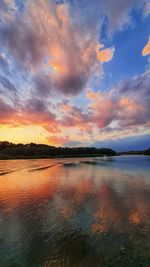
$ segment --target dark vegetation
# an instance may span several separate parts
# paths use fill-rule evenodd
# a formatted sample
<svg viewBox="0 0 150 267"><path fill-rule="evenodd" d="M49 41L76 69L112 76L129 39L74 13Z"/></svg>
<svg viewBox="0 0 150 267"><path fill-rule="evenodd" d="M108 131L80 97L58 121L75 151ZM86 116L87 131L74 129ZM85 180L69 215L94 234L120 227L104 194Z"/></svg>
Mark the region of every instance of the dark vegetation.
<svg viewBox="0 0 150 267"><path fill-rule="evenodd" d="M37 158L41 158L62 157L80 157L101 156L105 155L109 156L122 155L150 155L150 148L146 150L142 151L129 151L125 152L117 153L113 150L109 148L105 148L85 147L59 147L51 146L43 144L37 144L33 143L27 144L16 144L6 141L2 142L0 142L0 159L12 159Z"/></svg>
<svg viewBox="0 0 150 267"><path fill-rule="evenodd" d="M29 143L31 144L15 144L5 141L4 142L0 142L0 159L7 159L28 158L39 158L60 157L82 157L87 156L85 157L92 156L99 156L103 155L112 156L116 155L116 152L114 150L107 148L84 147L71 147L73 148L65 147L57 147L41 144Z"/></svg>
<svg viewBox="0 0 150 267"><path fill-rule="evenodd" d="M129 151L118 153L121 155L150 155L150 148L147 149L142 151L135 150L137 151Z"/></svg>
<svg viewBox="0 0 150 267"><path fill-rule="evenodd" d="M144 151L145 156L146 155L150 155L150 148L148 148L148 149Z"/></svg>

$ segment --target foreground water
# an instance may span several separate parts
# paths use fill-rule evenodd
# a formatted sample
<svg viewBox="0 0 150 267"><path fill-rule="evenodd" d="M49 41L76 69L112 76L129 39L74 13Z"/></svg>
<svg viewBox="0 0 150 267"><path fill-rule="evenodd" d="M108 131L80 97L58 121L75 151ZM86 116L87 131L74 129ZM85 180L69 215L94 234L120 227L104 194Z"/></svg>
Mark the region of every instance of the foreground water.
<svg viewBox="0 0 150 267"><path fill-rule="evenodd" d="M0 161L0 267L105 267L109 266L116 267L136 267L141 266L146 267L150 267L150 157L146 156L128 156L124 157L115 157L110 160L74 159L69 160L75 163L69 164L63 162L68 162L68 159L24 160Z"/></svg>

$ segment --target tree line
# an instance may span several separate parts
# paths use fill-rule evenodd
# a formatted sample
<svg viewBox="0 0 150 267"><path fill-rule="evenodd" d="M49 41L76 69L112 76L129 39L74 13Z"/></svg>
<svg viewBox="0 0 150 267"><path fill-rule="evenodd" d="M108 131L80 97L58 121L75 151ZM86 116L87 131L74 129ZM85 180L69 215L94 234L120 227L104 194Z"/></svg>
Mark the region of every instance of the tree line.
<svg viewBox="0 0 150 267"><path fill-rule="evenodd" d="M59 157L63 157L88 156L99 156L103 155L112 156L116 155L115 151L109 148L105 148L85 147L59 147L51 146L43 144L37 144L33 143L25 144L18 143L20 144L16 144L6 141L2 142L0 142L0 159L23 158L38 158Z"/></svg>

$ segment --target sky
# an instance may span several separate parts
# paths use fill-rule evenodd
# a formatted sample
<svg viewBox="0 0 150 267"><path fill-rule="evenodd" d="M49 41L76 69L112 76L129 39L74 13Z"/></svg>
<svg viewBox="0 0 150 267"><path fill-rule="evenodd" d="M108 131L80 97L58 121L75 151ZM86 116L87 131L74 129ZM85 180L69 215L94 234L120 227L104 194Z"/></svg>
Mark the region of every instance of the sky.
<svg viewBox="0 0 150 267"><path fill-rule="evenodd" d="M86 146L109 147L118 151L131 149L145 149L150 147L150 0L25 0L0 0L0 141L6 140L15 143L42 143L57 146Z"/></svg>

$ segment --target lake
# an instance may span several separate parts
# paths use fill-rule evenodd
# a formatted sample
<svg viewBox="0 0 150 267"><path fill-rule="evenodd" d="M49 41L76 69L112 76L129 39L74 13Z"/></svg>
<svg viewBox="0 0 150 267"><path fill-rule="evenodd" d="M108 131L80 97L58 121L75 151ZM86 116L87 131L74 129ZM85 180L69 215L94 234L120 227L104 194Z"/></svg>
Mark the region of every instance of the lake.
<svg viewBox="0 0 150 267"><path fill-rule="evenodd" d="M6 160L0 161L0 267L118 267L136 267L141 266L146 267L150 266L150 156L121 156L108 159L60 159L22 160Z"/></svg>

